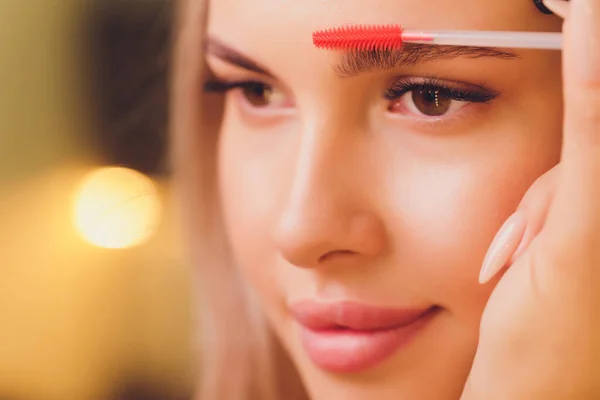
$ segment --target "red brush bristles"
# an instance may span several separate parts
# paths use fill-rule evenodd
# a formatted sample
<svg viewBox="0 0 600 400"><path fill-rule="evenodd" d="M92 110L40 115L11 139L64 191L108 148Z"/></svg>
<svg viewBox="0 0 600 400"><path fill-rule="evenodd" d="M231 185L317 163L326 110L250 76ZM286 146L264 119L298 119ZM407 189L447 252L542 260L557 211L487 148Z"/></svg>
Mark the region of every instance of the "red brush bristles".
<svg viewBox="0 0 600 400"><path fill-rule="evenodd" d="M352 26L346 26L321 30L313 33L313 43L318 48L333 50L361 51L376 50L388 50L397 49L402 46L402 28L398 25L356 25Z"/></svg>

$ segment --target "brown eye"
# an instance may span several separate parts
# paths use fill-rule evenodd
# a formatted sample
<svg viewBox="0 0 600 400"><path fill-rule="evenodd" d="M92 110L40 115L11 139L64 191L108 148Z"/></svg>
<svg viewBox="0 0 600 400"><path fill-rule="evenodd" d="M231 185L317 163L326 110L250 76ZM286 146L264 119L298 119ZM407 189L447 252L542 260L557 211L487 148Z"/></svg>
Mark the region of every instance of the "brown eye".
<svg viewBox="0 0 600 400"><path fill-rule="evenodd" d="M428 116L441 116L447 113L451 107L453 99L443 91L433 88L425 88L423 89L416 89L411 92L411 97L415 107L421 114Z"/></svg>
<svg viewBox="0 0 600 400"><path fill-rule="evenodd" d="M409 79L404 78L396 81L384 93L384 98L387 102L387 109L389 113L416 117L420 119L430 119L441 120L450 115L473 103L487 103L496 98L500 93L483 87L462 82L454 82L446 83L433 78Z"/></svg>
<svg viewBox="0 0 600 400"><path fill-rule="evenodd" d="M259 107L278 106L285 102L285 94L268 85L260 83L247 83L241 88L244 98L253 106L259 108Z"/></svg>

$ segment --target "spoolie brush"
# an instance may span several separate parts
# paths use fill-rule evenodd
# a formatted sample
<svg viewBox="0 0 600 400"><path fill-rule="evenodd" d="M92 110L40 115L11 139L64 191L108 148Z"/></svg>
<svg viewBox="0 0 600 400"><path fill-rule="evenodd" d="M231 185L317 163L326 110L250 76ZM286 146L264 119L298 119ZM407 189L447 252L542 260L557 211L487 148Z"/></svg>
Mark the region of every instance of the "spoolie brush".
<svg viewBox="0 0 600 400"><path fill-rule="evenodd" d="M437 45L470 46L483 47L546 49L562 50L562 33L540 32L477 31L428 31L404 30L398 25L351 25L322 30L313 33L313 42L316 47L329 50L362 51L375 50L390 50L402 48L403 43L411 43Z"/></svg>

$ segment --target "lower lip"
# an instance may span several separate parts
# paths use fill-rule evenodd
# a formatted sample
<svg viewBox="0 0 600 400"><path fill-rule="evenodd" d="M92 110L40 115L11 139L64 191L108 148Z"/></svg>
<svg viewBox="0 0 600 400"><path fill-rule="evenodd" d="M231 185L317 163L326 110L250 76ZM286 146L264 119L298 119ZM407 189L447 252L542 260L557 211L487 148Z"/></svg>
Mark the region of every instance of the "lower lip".
<svg viewBox="0 0 600 400"><path fill-rule="evenodd" d="M377 331L332 330L320 331L310 330L302 325L301 329L303 345L311 361L324 370L337 373L359 373L375 367L391 356L401 348L407 346L411 340L436 314L434 310L430 310L418 319L408 325L399 328Z"/></svg>

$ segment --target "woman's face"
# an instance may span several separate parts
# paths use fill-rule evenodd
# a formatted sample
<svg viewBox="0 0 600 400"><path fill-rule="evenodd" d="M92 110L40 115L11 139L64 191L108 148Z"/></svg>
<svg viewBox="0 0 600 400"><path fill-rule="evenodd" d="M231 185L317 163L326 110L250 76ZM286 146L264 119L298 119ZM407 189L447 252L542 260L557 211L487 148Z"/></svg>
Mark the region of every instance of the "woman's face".
<svg viewBox="0 0 600 400"><path fill-rule="evenodd" d="M311 42L314 30L346 24L399 24L408 29L523 30L544 31L561 29L559 19L539 13L530 0L483 1L479 0L217 0L210 5L208 61L220 88L241 86L228 91L219 145L219 181L226 225L233 254L240 269L260 296L265 312L296 365L311 396L316 399L458 399L477 347L479 319L493 285L481 286L476 282L485 251L500 224L515 208L530 184L559 160L562 110L560 87L560 56L559 52L407 46L403 52L350 54L317 50Z"/></svg>

